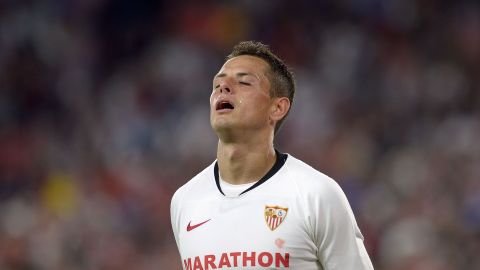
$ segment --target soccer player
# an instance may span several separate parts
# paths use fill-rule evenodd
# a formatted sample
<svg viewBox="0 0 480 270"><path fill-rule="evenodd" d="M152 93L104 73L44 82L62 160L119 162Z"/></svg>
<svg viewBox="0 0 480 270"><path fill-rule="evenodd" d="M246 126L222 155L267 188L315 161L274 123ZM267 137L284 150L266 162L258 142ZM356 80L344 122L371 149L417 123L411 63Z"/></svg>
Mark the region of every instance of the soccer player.
<svg viewBox="0 0 480 270"><path fill-rule="evenodd" d="M219 72L214 76L212 93L210 99L210 119L212 128L218 136L217 160L176 191L171 201L171 222L184 270L230 269L294 269L355 270L374 269L363 244L363 237L360 232L346 197L335 181L292 156L278 151L273 146L274 135L289 112L294 97L295 85L292 74L284 63L263 44L247 40L236 45Z"/></svg>

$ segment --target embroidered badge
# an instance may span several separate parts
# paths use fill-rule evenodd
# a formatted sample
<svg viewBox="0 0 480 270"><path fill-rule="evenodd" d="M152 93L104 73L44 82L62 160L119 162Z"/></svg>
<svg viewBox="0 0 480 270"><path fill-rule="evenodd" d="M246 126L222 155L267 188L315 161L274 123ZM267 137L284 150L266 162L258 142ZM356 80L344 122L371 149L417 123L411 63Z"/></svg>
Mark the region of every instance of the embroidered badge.
<svg viewBox="0 0 480 270"><path fill-rule="evenodd" d="M285 220L288 210L288 208L286 208L278 206L267 206L269 205L265 206L265 210L264 215L267 226L273 231L274 230Z"/></svg>

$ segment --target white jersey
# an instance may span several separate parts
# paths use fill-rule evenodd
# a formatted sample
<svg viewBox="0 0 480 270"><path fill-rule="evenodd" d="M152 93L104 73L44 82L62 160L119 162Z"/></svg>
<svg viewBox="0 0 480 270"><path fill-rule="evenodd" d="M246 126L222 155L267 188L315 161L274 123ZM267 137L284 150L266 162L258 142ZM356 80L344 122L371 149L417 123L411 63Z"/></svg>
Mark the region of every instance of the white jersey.
<svg viewBox="0 0 480 270"><path fill-rule="evenodd" d="M355 270L374 269L364 247L363 239L345 195L336 182L299 160L289 155L277 153L277 161L271 170L258 182L237 196L225 196L219 179L217 162L212 164L179 189L173 196L171 204L171 222L184 270L229 269L280 269L319 270Z"/></svg>

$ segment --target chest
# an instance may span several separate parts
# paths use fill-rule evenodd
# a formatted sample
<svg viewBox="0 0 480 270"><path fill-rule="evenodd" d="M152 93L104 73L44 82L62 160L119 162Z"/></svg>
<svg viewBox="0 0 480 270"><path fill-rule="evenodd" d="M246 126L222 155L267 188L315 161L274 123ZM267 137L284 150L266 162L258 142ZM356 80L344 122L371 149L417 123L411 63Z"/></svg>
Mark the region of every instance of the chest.
<svg viewBox="0 0 480 270"><path fill-rule="evenodd" d="M185 269L246 268L253 269L257 268L262 269L288 268L298 260L309 261L316 261L316 247L312 240L313 237L306 218L301 206L294 198L273 195L248 196L233 198L222 197L214 200L194 201L186 201L182 208L179 221L179 248Z"/></svg>

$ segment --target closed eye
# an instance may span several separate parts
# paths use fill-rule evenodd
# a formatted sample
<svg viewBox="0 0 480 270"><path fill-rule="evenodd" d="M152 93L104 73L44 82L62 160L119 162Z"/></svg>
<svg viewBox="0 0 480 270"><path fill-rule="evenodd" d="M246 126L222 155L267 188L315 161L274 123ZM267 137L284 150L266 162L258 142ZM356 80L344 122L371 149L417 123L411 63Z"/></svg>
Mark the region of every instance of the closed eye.
<svg viewBox="0 0 480 270"><path fill-rule="evenodd" d="M247 82L240 81L239 83L243 85L246 85L251 86L251 84Z"/></svg>

